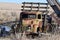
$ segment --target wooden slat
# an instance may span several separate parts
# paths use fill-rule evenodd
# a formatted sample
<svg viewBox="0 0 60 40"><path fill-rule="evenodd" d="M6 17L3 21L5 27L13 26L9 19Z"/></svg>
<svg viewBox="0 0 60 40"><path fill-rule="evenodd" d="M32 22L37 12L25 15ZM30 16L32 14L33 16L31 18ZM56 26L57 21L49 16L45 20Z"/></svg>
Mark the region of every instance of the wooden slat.
<svg viewBox="0 0 60 40"><path fill-rule="evenodd" d="M20 9L23 11L37 11L44 12L48 12L45 10L26 10Z"/></svg>
<svg viewBox="0 0 60 40"><path fill-rule="evenodd" d="M35 2L37 3L33 2L24 2L21 4L40 4L47 5L49 3L41 3Z"/></svg>
<svg viewBox="0 0 60 40"><path fill-rule="evenodd" d="M40 8L47 9L48 8L49 10L49 7L44 7L32 6L32 8ZM26 8L31 8L31 6L22 6L23 9L23 7Z"/></svg>

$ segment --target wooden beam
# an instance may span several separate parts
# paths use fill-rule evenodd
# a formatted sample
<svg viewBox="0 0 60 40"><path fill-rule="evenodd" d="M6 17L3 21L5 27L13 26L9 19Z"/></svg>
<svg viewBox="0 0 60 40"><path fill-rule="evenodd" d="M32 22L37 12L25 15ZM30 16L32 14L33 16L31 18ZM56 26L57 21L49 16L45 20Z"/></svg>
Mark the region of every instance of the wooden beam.
<svg viewBox="0 0 60 40"><path fill-rule="evenodd" d="M47 7L44 7L32 6L32 8L40 8L47 9ZM31 8L31 6L20 6L23 8ZM49 10L49 7L48 8Z"/></svg>

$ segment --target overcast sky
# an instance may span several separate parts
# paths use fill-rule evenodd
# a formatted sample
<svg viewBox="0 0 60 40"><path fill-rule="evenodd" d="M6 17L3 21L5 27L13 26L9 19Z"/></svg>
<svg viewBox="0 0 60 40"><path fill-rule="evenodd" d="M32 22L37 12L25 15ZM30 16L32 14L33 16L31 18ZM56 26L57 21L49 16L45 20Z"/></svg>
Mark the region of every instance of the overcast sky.
<svg viewBox="0 0 60 40"><path fill-rule="evenodd" d="M47 3L47 1L45 0L0 0L0 2L8 2L17 3L28 2L38 2Z"/></svg>

